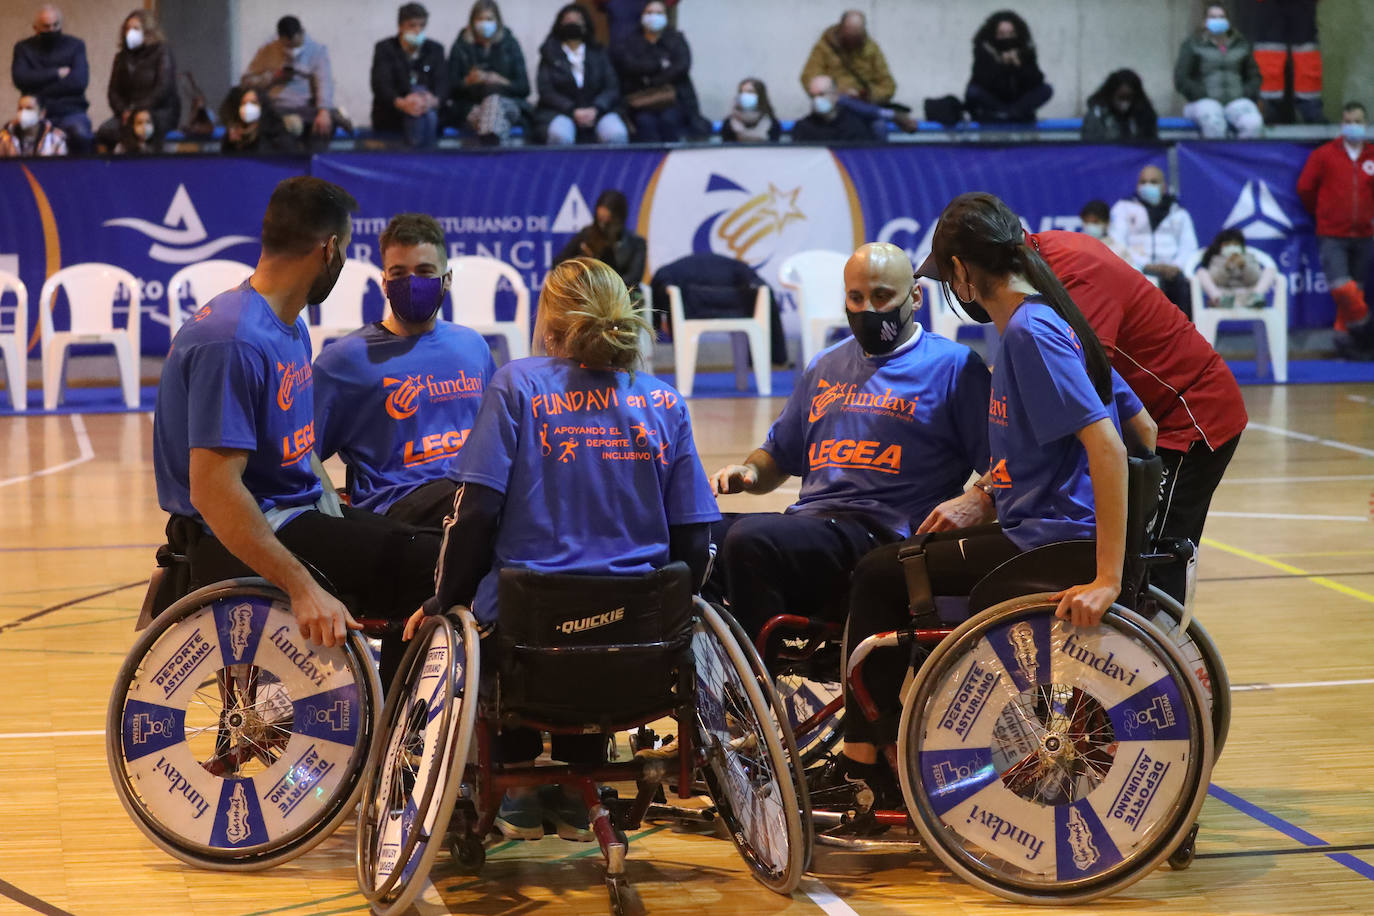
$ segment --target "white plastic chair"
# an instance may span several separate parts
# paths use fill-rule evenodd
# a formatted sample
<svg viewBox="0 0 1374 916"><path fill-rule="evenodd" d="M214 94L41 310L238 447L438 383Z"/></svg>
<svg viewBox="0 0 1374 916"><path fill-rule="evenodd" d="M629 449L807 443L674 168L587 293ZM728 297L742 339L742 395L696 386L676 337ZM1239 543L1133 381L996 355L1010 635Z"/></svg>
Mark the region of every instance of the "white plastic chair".
<svg viewBox="0 0 1374 916"><path fill-rule="evenodd" d="M980 328L990 355L999 343L999 334L994 323L980 324L969 319L957 311L944 299L940 283L923 277L919 282L923 295L924 307L929 310L931 318L931 329L942 336L958 341L960 327Z"/></svg>
<svg viewBox="0 0 1374 916"><path fill-rule="evenodd" d="M641 293L641 298L638 313L649 327L649 331L641 331L640 338L640 352L643 371L653 374L654 352L656 337L656 332L654 328L654 316L652 291L649 284L641 282L638 286Z"/></svg>
<svg viewBox="0 0 1374 916"><path fill-rule="evenodd" d="M310 320L310 310L306 310L308 328L313 356L317 357L327 341L344 336L358 329L363 323L363 304L369 284L375 284L381 294L385 295L384 277L382 271L370 262L350 259L345 262L335 286L326 300L318 306L319 316L318 324Z"/></svg>
<svg viewBox="0 0 1374 916"><path fill-rule="evenodd" d="M844 311L845 295L843 271L849 255L832 251L815 249L796 253L785 260L780 266L778 276L780 283L792 292L797 305L801 332L801 366L809 366L813 358L824 348L829 332L835 328L849 329Z"/></svg>
<svg viewBox="0 0 1374 916"><path fill-rule="evenodd" d="M1262 374L1266 368L1271 369L1275 383L1285 383L1287 379L1288 345L1288 291L1285 274L1279 272L1269 294L1269 304L1258 307L1217 308L1208 306L1198 275L1204 250L1190 257L1183 268L1190 281L1194 325L1205 340L1215 347L1219 324L1223 322L1242 322L1250 325L1256 337L1256 372ZM1263 269L1277 269L1275 262L1268 254L1254 247L1248 247L1247 251L1254 256Z"/></svg>
<svg viewBox="0 0 1374 916"><path fill-rule="evenodd" d="M183 267L173 275L167 286L168 312L170 336L174 338L183 322L191 315L180 307L183 287L200 308L218 294L238 287L255 270L252 266L229 260L208 260Z"/></svg>
<svg viewBox="0 0 1374 916"><path fill-rule="evenodd" d="M13 311L13 322L8 331L4 329L3 315L0 313L0 355L5 361L7 385L14 411L25 411L27 406L27 362L28 340L27 312L29 304L27 287L16 275L0 270L0 299L4 298L6 292L13 292L17 298L17 304Z"/></svg>
<svg viewBox="0 0 1374 916"><path fill-rule="evenodd" d="M42 288L39 303L44 402L45 410L56 409L61 394L65 353L69 346L96 343L110 344L114 347L125 405L131 409L139 406L139 371L141 302L139 284L133 274L119 267L101 263L85 263L62 268L47 279ZM71 319L69 331L56 332L53 325L52 310L59 287L66 291ZM117 290L121 285L127 290L129 299L127 328L116 328L113 322Z"/></svg>
<svg viewBox="0 0 1374 916"><path fill-rule="evenodd" d="M744 363L751 356L758 395L766 397L771 396L771 374L770 351L771 346L770 311L771 298L767 284L758 287L753 317L698 319L686 319L681 290L676 284L667 286L672 324L676 387L684 397L692 395L699 342L702 335L709 333L730 333L732 338L737 389L744 390L748 371ZM747 340L747 348L743 346L740 334Z"/></svg>
<svg viewBox="0 0 1374 916"><path fill-rule="evenodd" d="M448 262L453 273L451 294L454 305L453 320L487 337L500 337L505 341L507 361L529 356L530 295L528 287L516 269L503 261L483 256L462 256ZM503 277L509 282L516 296L516 307L514 320L498 321L495 315L495 303L498 284Z"/></svg>

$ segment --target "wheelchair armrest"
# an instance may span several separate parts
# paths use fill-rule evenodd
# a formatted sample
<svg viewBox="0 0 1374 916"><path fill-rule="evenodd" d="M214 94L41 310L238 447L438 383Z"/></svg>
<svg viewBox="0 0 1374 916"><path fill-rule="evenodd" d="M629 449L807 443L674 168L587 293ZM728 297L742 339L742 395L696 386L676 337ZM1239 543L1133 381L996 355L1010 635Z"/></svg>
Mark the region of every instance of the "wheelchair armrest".
<svg viewBox="0 0 1374 916"><path fill-rule="evenodd" d="M1078 540L1048 544L1020 554L1004 562L978 582L969 594L969 614L974 614L1007 600L1029 594L1059 591L1070 586L1092 581L1096 575L1096 541Z"/></svg>

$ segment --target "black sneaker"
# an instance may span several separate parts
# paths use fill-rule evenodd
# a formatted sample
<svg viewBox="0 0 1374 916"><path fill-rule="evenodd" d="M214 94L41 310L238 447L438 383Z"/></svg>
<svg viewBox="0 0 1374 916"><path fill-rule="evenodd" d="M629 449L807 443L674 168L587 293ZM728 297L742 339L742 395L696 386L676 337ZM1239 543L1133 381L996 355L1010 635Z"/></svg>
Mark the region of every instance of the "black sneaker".
<svg viewBox="0 0 1374 916"><path fill-rule="evenodd" d="M886 772L876 778L856 777L850 774L848 759L841 755L830 759L825 765L808 770L806 776L810 799L814 808L825 810L839 810L865 814L873 810L890 810L904 807L900 789Z"/></svg>

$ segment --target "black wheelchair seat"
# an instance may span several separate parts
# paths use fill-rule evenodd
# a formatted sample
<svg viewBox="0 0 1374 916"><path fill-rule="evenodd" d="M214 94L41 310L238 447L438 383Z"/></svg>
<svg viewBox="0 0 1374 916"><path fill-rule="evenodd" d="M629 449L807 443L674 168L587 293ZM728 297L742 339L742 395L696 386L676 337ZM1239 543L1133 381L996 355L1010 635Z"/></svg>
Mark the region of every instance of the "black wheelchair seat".
<svg viewBox="0 0 1374 916"><path fill-rule="evenodd" d="M673 563L643 576L594 576L542 573L509 567L498 574L499 613L495 635L502 712L557 725L630 722L678 706L679 671L690 645L693 616L691 572L685 563Z"/></svg>

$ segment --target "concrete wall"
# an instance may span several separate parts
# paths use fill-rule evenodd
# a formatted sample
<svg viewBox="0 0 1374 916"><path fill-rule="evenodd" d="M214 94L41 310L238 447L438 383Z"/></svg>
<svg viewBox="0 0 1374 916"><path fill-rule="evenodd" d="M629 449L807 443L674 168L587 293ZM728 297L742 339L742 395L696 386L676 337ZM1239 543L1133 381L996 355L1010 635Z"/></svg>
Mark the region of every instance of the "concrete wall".
<svg viewBox="0 0 1374 916"><path fill-rule="evenodd" d="M111 116L106 99L106 88L116 50L121 24L130 11L144 5L138 0L67 0L59 3L64 15L64 31L83 40L86 44L91 76L88 89L89 115L95 127ZM17 108L18 93L11 82L9 71L12 43L32 35L32 20L41 3L23 0L4 0L0 5L0 45L3 49L4 75L0 80L0 116L5 121L12 119Z"/></svg>
<svg viewBox="0 0 1374 916"><path fill-rule="evenodd" d="M804 113L806 102L797 77L813 42L848 3L866 12L898 82L898 99L918 107L925 97L962 93L972 64L971 37L988 13L1012 4L1027 18L1040 50L1041 64L1057 93L1042 113L1048 117L1080 114L1082 101L1112 69L1128 64L1138 70L1161 111L1175 114L1182 104L1172 93L1172 65L1178 44L1198 19L1199 0L1018 0L966 0L962 3L919 0L681 0L678 22L693 47L693 76L706 116L717 119L725 113L738 80L749 74L764 79L782 116L790 118ZM370 107L369 70L373 42L394 33L396 3L355 0L239 0L234 27L234 67L241 69L259 45L273 37L276 18L288 11L299 16L310 34L330 47L338 98L356 120L366 121ZM559 5L555 0L504 0L502 13L524 48L533 80L538 50ZM429 36L449 46L466 20L469 4L462 1L430 4Z"/></svg>

